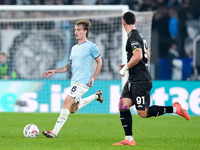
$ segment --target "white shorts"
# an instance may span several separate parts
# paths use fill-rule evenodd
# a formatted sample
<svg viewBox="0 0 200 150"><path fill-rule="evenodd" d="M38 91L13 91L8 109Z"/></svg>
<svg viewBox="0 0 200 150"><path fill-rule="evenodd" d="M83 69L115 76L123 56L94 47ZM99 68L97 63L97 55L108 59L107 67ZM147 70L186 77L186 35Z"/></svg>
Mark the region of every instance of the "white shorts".
<svg viewBox="0 0 200 150"><path fill-rule="evenodd" d="M88 91L89 87L85 84L80 83L76 82L76 83L71 84L69 93L67 94L70 96L75 99L75 103L79 102L84 94Z"/></svg>

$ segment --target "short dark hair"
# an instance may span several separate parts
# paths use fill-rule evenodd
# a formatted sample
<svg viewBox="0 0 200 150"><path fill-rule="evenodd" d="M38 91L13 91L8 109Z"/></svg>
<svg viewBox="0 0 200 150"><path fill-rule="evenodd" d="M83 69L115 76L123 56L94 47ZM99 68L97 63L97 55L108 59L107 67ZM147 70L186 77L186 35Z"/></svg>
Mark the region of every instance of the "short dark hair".
<svg viewBox="0 0 200 150"><path fill-rule="evenodd" d="M126 24L131 25L131 24L135 24L136 19L134 14L131 12L126 12L125 14L124 12L123 19L126 23Z"/></svg>

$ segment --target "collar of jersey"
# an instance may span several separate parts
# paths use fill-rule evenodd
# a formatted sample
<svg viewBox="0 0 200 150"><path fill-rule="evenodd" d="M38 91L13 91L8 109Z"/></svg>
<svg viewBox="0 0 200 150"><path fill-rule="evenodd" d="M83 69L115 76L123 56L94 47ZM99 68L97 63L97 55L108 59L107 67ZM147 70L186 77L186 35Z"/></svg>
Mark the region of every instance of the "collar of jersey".
<svg viewBox="0 0 200 150"><path fill-rule="evenodd" d="M86 41L80 44L78 44L76 45L81 45L87 42L87 39Z"/></svg>

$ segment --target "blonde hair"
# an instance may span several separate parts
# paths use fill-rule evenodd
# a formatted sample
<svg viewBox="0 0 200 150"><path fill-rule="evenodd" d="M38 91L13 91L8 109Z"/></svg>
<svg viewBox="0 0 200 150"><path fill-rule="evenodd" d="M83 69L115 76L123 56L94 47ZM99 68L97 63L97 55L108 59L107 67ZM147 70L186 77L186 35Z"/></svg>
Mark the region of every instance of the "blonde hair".
<svg viewBox="0 0 200 150"><path fill-rule="evenodd" d="M80 20L78 21L77 21L75 25L82 25L84 30L87 30L86 37L90 36L89 35L89 31L91 26L91 22L88 20Z"/></svg>

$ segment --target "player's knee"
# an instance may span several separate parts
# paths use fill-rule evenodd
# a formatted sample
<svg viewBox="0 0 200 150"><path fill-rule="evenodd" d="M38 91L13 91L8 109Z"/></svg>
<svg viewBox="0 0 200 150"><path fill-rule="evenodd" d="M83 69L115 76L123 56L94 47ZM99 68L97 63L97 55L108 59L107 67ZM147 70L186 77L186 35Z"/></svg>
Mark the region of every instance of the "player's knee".
<svg viewBox="0 0 200 150"><path fill-rule="evenodd" d="M126 105L122 107L119 106L119 111L125 111L129 109L130 108Z"/></svg>
<svg viewBox="0 0 200 150"><path fill-rule="evenodd" d="M62 108L66 108L69 109L69 106L67 105L69 105L67 101L65 99L64 102L62 104Z"/></svg>
<svg viewBox="0 0 200 150"><path fill-rule="evenodd" d="M137 111L138 115L142 118L146 118L147 116L147 112L145 111Z"/></svg>
<svg viewBox="0 0 200 150"><path fill-rule="evenodd" d="M130 109L130 105L129 107L128 105L123 103L123 99L121 97L118 107L120 112L121 111L122 111Z"/></svg>

